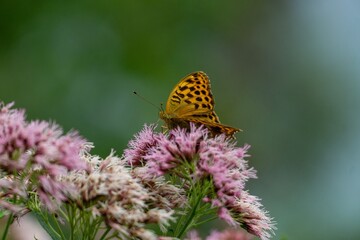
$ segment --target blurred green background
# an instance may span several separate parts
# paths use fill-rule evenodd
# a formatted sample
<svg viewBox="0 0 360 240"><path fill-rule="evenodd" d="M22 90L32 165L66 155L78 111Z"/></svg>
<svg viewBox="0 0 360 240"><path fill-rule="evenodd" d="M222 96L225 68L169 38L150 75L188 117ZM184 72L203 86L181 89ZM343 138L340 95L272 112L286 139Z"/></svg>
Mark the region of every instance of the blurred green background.
<svg viewBox="0 0 360 240"><path fill-rule="evenodd" d="M237 136L238 146L247 143L252 144L250 165L257 169L259 179L250 181L248 187L251 193L260 197L265 207L277 223L276 239L360 239L360 110L360 1L317 0L313 1L243 1L108 1L3 1L0 5L0 99L6 102L15 101L18 108L25 108L29 119L54 120L67 130L76 129L97 147L92 152L105 157L113 147L120 155L130 139L146 123L158 122L158 110L134 95L134 89L154 104L165 103L170 91L179 80L190 72L203 70L211 77L217 112L223 123L243 129Z"/></svg>

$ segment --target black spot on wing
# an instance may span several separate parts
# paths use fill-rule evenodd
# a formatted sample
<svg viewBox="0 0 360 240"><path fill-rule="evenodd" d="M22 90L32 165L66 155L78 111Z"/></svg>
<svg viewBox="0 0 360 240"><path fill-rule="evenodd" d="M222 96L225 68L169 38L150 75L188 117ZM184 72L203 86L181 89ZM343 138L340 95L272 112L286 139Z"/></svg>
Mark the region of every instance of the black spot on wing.
<svg viewBox="0 0 360 240"><path fill-rule="evenodd" d="M210 115L209 113L209 118L217 123L220 123L217 116L216 116L214 112L213 111Z"/></svg>
<svg viewBox="0 0 360 240"><path fill-rule="evenodd" d="M176 102L179 103L180 103L181 100L180 97L179 97L175 95L173 95L171 99L171 100Z"/></svg>
<svg viewBox="0 0 360 240"><path fill-rule="evenodd" d="M203 103L202 106L202 108L209 108L211 107L207 104Z"/></svg>
<svg viewBox="0 0 360 240"><path fill-rule="evenodd" d="M176 92L177 94L180 98L184 98L186 96L184 94Z"/></svg>
<svg viewBox="0 0 360 240"><path fill-rule="evenodd" d="M181 91L185 91L184 90L188 89L188 86L184 85L186 86L179 87L180 92Z"/></svg>

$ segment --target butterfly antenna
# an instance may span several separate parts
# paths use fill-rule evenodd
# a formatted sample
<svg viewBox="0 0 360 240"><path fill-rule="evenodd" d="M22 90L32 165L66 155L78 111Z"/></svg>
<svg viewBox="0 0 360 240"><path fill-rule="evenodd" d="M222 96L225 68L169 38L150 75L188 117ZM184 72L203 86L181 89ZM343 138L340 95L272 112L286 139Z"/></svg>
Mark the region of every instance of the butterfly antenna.
<svg viewBox="0 0 360 240"><path fill-rule="evenodd" d="M160 107L161 111L164 111L163 104L164 103L160 103Z"/></svg>
<svg viewBox="0 0 360 240"><path fill-rule="evenodd" d="M157 109L161 111L162 111L162 108L163 107L160 108L153 103L148 100L139 94L135 91L132 92L146 102L153 106ZM162 106L162 103L161 105Z"/></svg>

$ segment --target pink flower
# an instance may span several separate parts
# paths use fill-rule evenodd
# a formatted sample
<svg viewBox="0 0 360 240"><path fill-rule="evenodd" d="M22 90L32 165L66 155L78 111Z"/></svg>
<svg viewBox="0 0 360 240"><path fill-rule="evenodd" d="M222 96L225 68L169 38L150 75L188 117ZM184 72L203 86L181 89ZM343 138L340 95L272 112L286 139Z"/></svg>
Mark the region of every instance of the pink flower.
<svg viewBox="0 0 360 240"><path fill-rule="evenodd" d="M223 231L222 232L214 231L205 239L207 240L251 240L253 237L249 234L245 232L240 230L231 229L227 229Z"/></svg>
<svg viewBox="0 0 360 240"><path fill-rule="evenodd" d="M234 227L239 225L239 224L231 215L228 209L224 207L220 207L218 211L218 214L219 218L227 222L229 225L234 226Z"/></svg>
<svg viewBox="0 0 360 240"><path fill-rule="evenodd" d="M131 140L128 145L128 147L124 152L124 156L128 161L130 165L141 165L143 158L147 153L149 149L150 149L154 146L157 145L159 138L160 135L154 132L154 131L155 126L153 125L147 126L149 125L145 125L144 129L139 133L135 136L135 140Z"/></svg>
<svg viewBox="0 0 360 240"><path fill-rule="evenodd" d="M37 192L42 203L49 209L54 210L58 204L65 200L66 193L71 191L72 186L59 183L59 179L62 175L74 170L89 170L88 165L80 156L91 149L91 144L74 132L63 135L62 129L58 125L44 121L35 121L27 122L25 119L25 110L11 109L13 103L6 105L0 102L0 167L13 183L14 186L18 186L23 185L24 189ZM14 189L0 186L3 192L9 192L16 194Z"/></svg>
<svg viewBox="0 0 360 240"><path fill-rule="evenodd" d="M82 208L84 206L91 211L93 216L103 218L106 224L112 228L118 231L118 237L122 239L134 238L139 239L157 239L156 234L147 228L147 224L156 224L162 229L166 229L170 221L174 221L174 211L172 207L178 207L172 203L170 196L175 196L180 195L180 189L173 187L167 187L165 181L160 179L155 179L151 182L148 181L143 184L143 179L137 177L137 175L132 173L131 169L125 166L128 163L126 159L120 158L111 153L107 158L103 160L95 156L88 155L84 158L92 165L92 171L88 173L84 171L80 172L73 172L62 179L62 182L72 182L79 194L72 199L75 202ZM168 192L161 194L166 189Z"/></svg>
<svg viewBox="0 0 360 240"><path fill-rule="evenodd" d="M210 235L205 238L205 240L249 240L253 239L253 236L243 231L234 229L227 229L221 232L219 231L213 231ZM196 231L190 231L185 239L186 240L201 240L201 238Z"/></svg>
<svg viewBox="0 0 360 240"><path fill-rule="evenodd" d="M150 179L168 174L172 176L176 175L184 180L183 188L187 189L197 183L205 183L211 181L212 185L206 195L203 199L204 203L209 203L214 208L218 208L218 216L232 226L242 226L250 232L264 240L269 238L270 234L275 229L274 224L262 208L257 198L250 198L248 193L244 190L246 181L252 178L256 178L256 171L248 166L248 162L244 159L249 156L247 152L250 146L246 144L242 147L236 147L234 142L225 136L221 135L212 138L205 126L197 127L193 124L190 124L190 129L185 129L177 128L172 130L166 135L153 132L153 127L147 127L132 141L131 149L126 151L126 158L135 159L137 163L143 163L137 167L146 168L146 173L144 178ZM130 154L134 154L133 158Z"/></svg>
<svg viewBox="0 0 360 240"><path fill-rule="evenodd" d="M187 234L187 237L183 240L201 240L201 238L198 233L198 232L193 230L191 231Z"/></svg>
<svg viewBox="0 0 360 240"><path fill-rule="evenodd" d="M244 191L241 198L237 200L235 204L231 206L231 210L230 211L232 216L239 221L248 232L255 235L259 237L263 240L269 239L274 232L275 227L275 223L273 223L271 218L269 217L267 212L263 209L261 204L256 196L251 196L248 192Z"/></svg>
<svg viewBox="0 0 360 240"><path fill-rule="evenodd" d="M206 142L204 139L207 139L208 130L202 127L197 128L192 123L189 132L185 129L178 128L170 131L169 136L162 134L158 134L158 141L156 145L149 149L147 153L143 158L149 168L149 175L158 176L163 175L183 164L194 160L200 152Z"/></svg>

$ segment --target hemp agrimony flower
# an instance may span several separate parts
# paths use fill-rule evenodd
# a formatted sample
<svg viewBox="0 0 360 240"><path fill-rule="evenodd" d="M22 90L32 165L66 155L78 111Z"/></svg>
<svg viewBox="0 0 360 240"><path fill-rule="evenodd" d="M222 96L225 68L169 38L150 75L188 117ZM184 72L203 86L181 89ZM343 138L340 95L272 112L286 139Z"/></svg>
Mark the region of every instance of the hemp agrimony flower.
<svg viewBox="0 0 360 240"><path fill-rule="evenodd" d="M12 103L6 105L0 102L0 206L13 211L15 204L17 209L21 206L26 209L26 200L33 196L28 193L35 192L45 208L51 211L55 211L61 203L67 199L67 194L73 190L71 186L58 181L60 176L74 170L88 170L87 163L79 156L82 152L90 150L91 144L81 137L75 132L71 132L64 135L61 129L58 125L44 121L35 121L27 122L25 119L25 114L24 110L11 109Z"/></svg>
<svg viewBox="0 0 360 240"><path fill-rule="evenodd" d="M249 240L253 239L253 236L245 232L240 230L231 229L227 229L221 232L219 231L213 231L210 235L205 238L205 240ZM185 239L186 240L202 240L202 239L198 234L196 231L191 231L187 236Z"/></svg>
<svg viewBox="0 0 360 240"><path fill-rule="evenodd" d="M250 146L238 147L230 139L223 135L212 138L206 128L191 124L190 130L179 128L172 130L167 134L156 133L153 126L146 126L129 144L129 148L125 152L125 159L136 168L145 168L144 177L150 179L156 177L165 176L175 184L183 187L187 194L189 204L183 214L179 214L179 219L188 223L184 225L179 224L172 226L176 237L180 237L195 225L199 224L204 217L211 218L217 210L217 216L225 221L233 227L240 226L244 228L249 232L263 239L268 239L275 228L271 219L261 207L259 199L249 194L245 189L245 182L251 178L256 178L256 173L254 169L249 167L245 158L249 156L247 152Z"/></svg>
<svg viewBox="0 0 360 240"><path fill-rule="evenodd" d="M104 159L90 154L92 145L74 131L64 134L58 125L44 121L26 121L24 110L12 109L13 104L0 104L0 218L5 212L9 217L3 236L5 240L10 225L14 218L31 211L53 239L141 239L158 240L178 239L201 240L194 229L200 225L215 219L222 219L233 228L222 232L212 231L206 240L227 239L250 240L250 233L264 240L269 239L275 228L274 223L262 206L258 197L249 194L244 185L250 178L256 178L256 171L248 165L247 157L250 146L237 147L235 141L223 135L213 136L206 127L190 124L189 129L177 128L165 134L156 132L154 125L146 126L130 141L121 158L112 153ZM238 230L244 228L248 233Z"/></svg>
<svg viewBox="0 0 360 240"><path fill-rule="evenodd" d="M160 179L153 179L151 186L144 185L142 179L137 177L137 173L132 173L131 169L125 166L126 162L112 153L105 159L90 155L86 156L88 162L91 163L92 171L89 175L87 172L74 172L64 177L63 181L73 183L76 189L79 194L76 198L72 199L81 209L85 208L92 213L95 220L99 217L103 219L108 227L116 231L111 234L112 237L119 237L123 239L136 237L142 239L157 239L156 233L146 228L146 224L157 224L164 232L170 221L174 220L172 208L179 206L171 201L171 197L179 197L182 191L174 186L168 186L168 184ZM167 191L165 197L160 194L165 190Z"/></svg>

